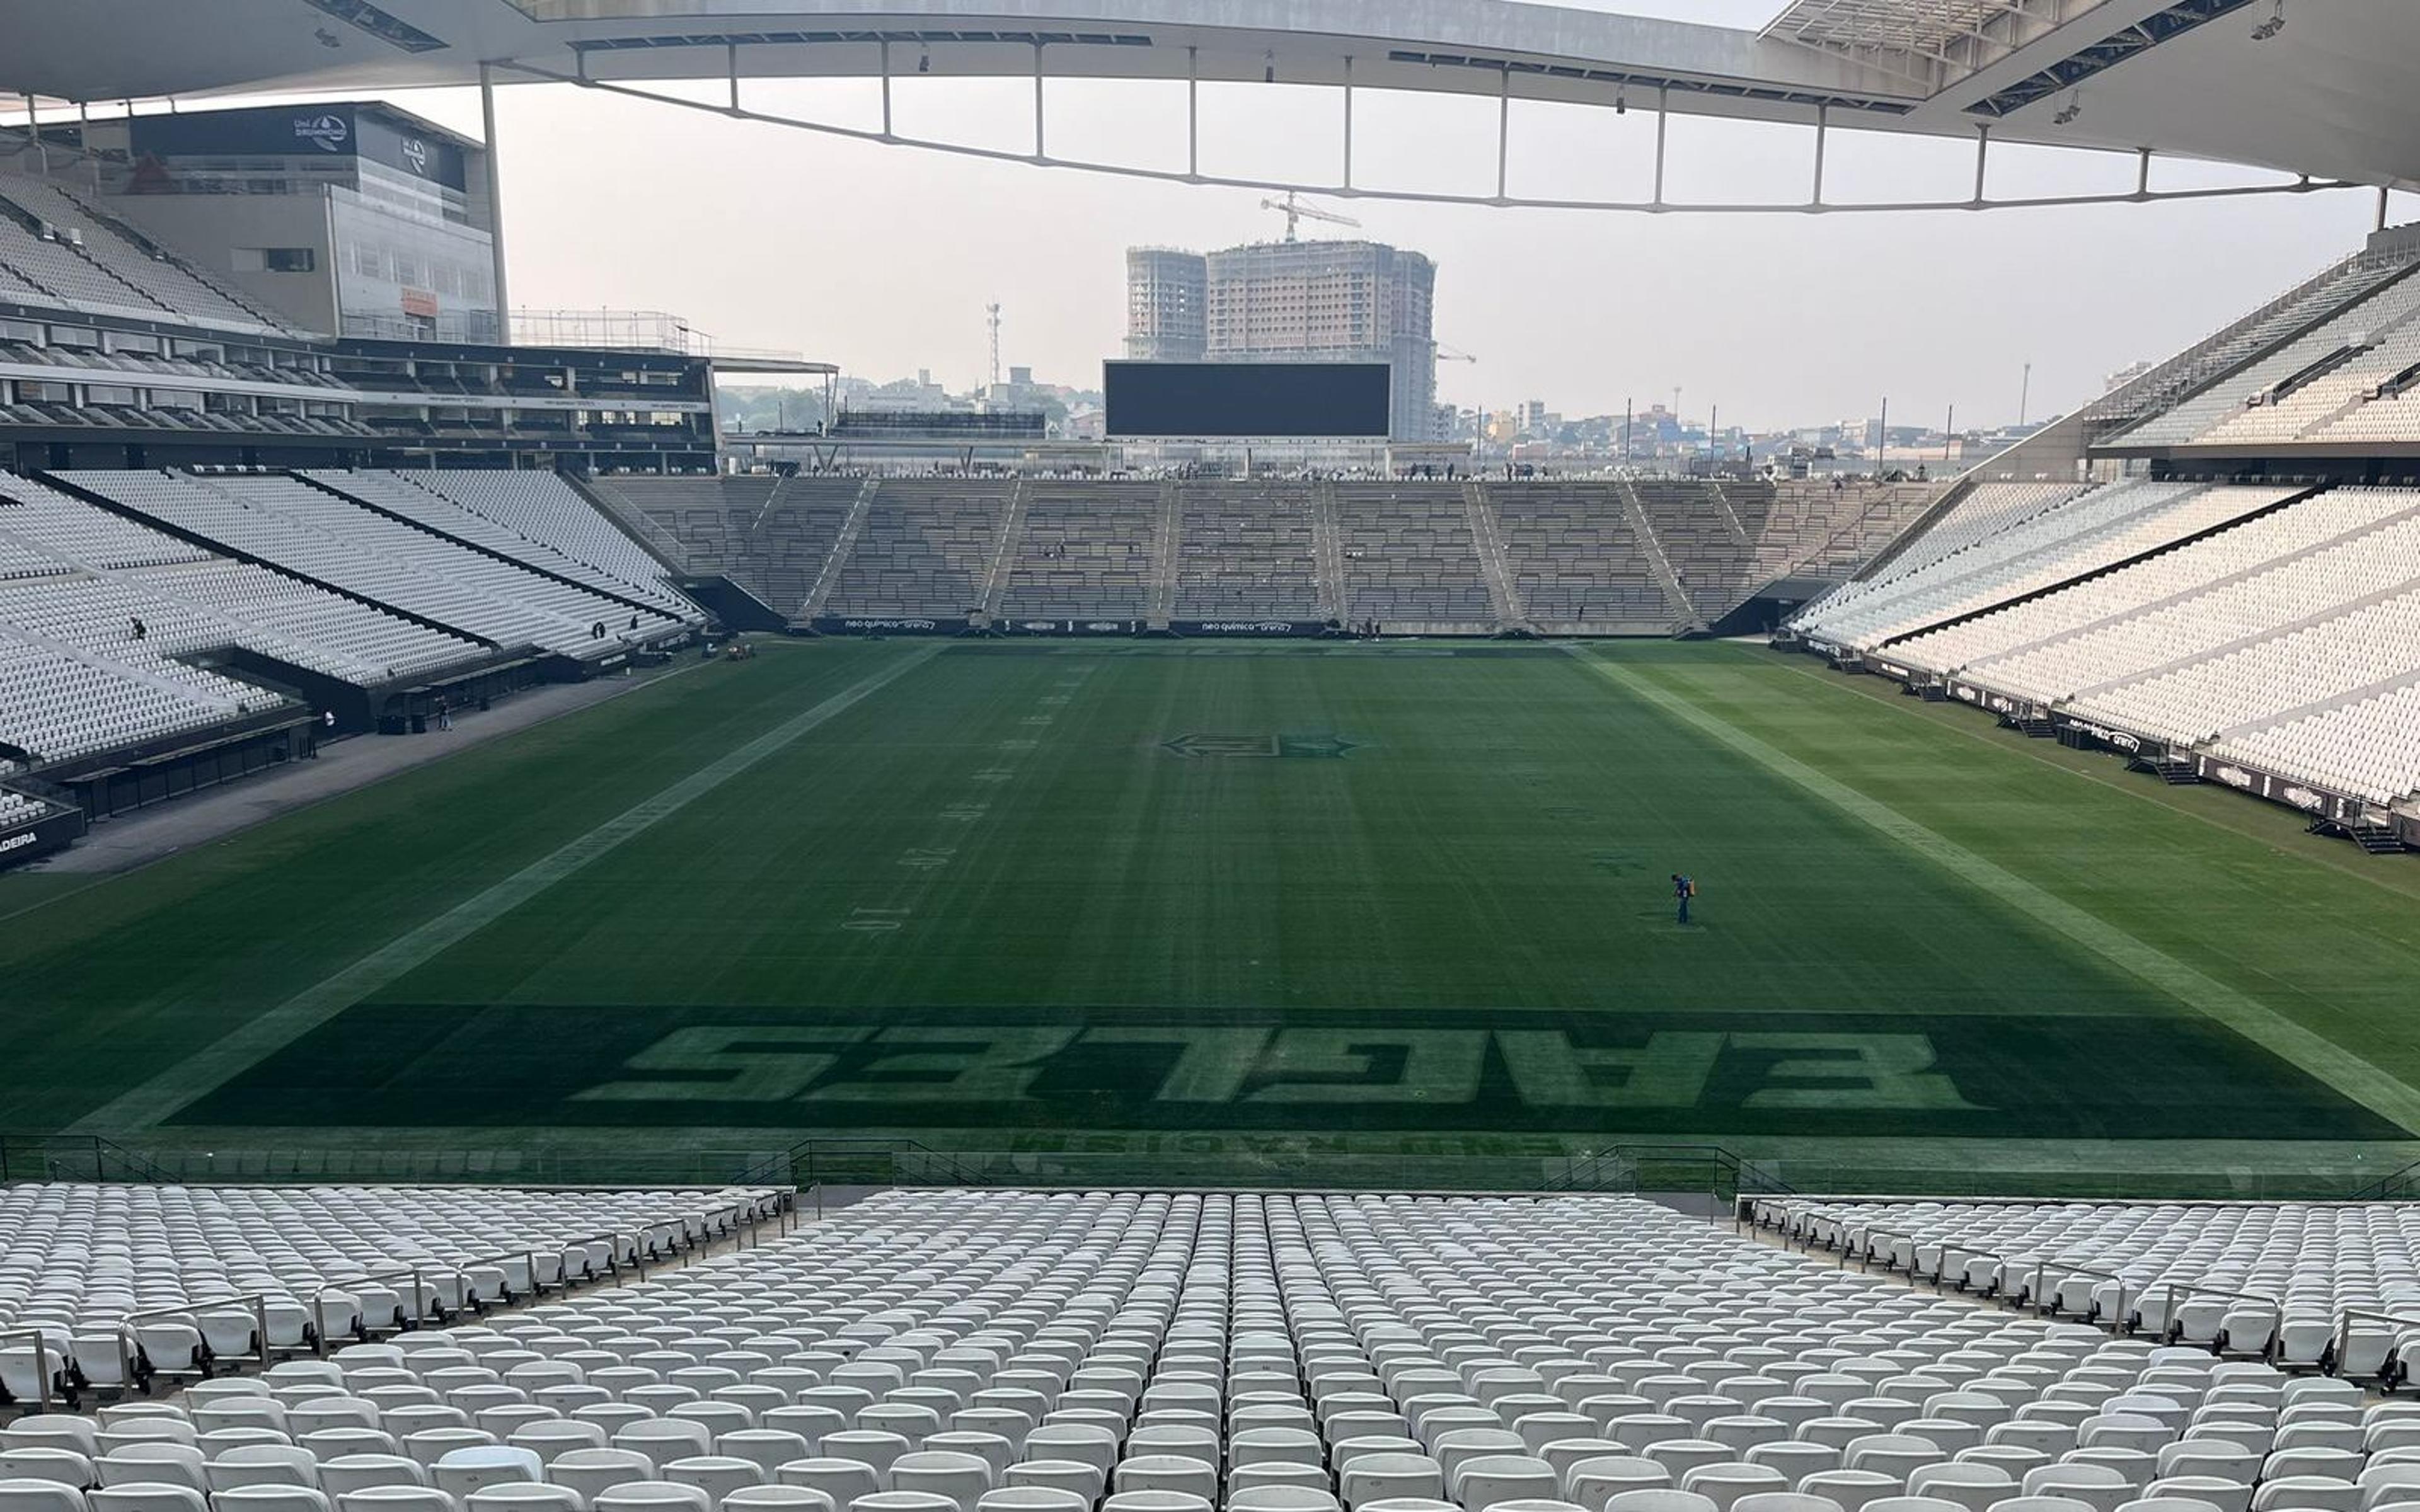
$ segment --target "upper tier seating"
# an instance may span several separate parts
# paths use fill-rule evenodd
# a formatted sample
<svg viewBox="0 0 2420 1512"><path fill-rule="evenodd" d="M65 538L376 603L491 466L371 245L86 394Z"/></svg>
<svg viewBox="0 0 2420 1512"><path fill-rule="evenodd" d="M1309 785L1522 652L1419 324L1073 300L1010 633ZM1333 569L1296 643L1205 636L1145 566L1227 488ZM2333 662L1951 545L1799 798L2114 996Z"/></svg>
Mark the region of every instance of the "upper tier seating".
<svg viewBox="0 0 2420 1512"><path fill-rule="evenodd" d="M1344 617L1356 624L1373 621L1388 625L1493 625L1497 618L1484 578L1463 488L1457 485L1340 483L1335 487L1345 585Z"/></svg>
<svg viewBox="0 0 2420 1512"><path fill-rule="evenodd" d="M365 1326L381 1333L505 1295L527 1299L533 1279L549 1286L667 1249L725 1223L735 1204L764 1210L769 1195L731 1191L544 1191L395 1187L167 1187L29 1182L0 1187L0 1334L34 1330L89 1372L116 1370L118 1335L130 1326L162 1369L189 1369L191 1353L163 1359L159 1341L227 1328L255 1332L248 1298L265 1299L272 1349L302 1349L307 1330L338 1338ZM417 1300L409 1272L422 1272ZM0 1377L22 1399L23 1386Z"/></svg>
<svg viewBox="0 0 2420 1512"><path fill-rule="evenodd" d="M1026 517L999 610L1002 620L1074 620L1141 622L1150 616L1160 550L1161 498L1156 484L1109 483L1074 486L1062 482L1031 481Z"/></svg>
<svg viewBox="0 0 2420 1512"><path fill-rule="evenodd" d="M2315 1365L2333 1343L2344 1309L2420 1316L2420 1211L2406 1203L2284 1204L1860 1202L1775 1198L1759 1203L1760 1218L1820 1245L1888 1251L1892 1264L1930 1277L1943 1271L1973 1288L2158 1332L2172 1327L2186 1343L2254 1352L2272 1347L2289 1365ZM2347 1374L2373 1374L2385 1349L2415 1325L2355 1320L2355 1356L2339 1364Z"/></svg>
<svg viewBox="0 0 2420 1512"><path fill-rule="evenodd" d="M0 265L17 260L25 278L48 284L53 274L73 286L52 286L52 292L72 299L91 298L100 303L170 310L184 317L267 328L278 324L202 277L198 272L132 238L123 224L54 183L19 175L0 174L0 202L63 233L72 230L82 236L81 249L37 239L0 208Z"/></svg>
<svg viewBox="0 0 2420 1512"><path fill-rule="evenodd" d="M2366 392L2420 358L2420 335L2410 329L2420 314L2420 277L2404 277L2266 356L2118 437L2125 444L2173 445L2233 443L2254 452L2304 440L2381 439L2367 434L2339 438L2328 428L2340 414L2357 414ZM2344 354L2344 362L2273 403L2257 403L2313 365ZM2384 439L2420 439L2409 432Z"/></svg>
<svg viewBox="0 0 2420 1512"><path fill-rule="evenodd" d="M145 1410L152 1440L194 1434L196 1456L135 1446L124 1408L45 1430L88 1462L47 1461L85 1484L176 1477L211 1490L274 1458L279 1482L331 1496L340 1512L441 1507L430 1484L482 1512L543 1504L570 1512L793 1507L819 1512L2111 1512L2146 1495L2188 1494L2226 1512L2269 1511L2356 1508L2362 1476L2389 1481L2412 1420L2396 1403L2365 1412L2358 1387L1953 1301L1750 1240L1635 1199L936 1192L883 1194L773 1243L494 1320L370 1345ZM498 1479L562 1489L482 1490Z"/></svg>
<svg viewBox="0 0 2420 1512"><path fill-rule="evenodd" d="M2348 308L2411 269L2417 258L2411 247L2378 252L2363 251L2342 261L2143 376L2089 405L2080 413L2098 434L2153 414L2276 344L2290 332Z"/></svg>

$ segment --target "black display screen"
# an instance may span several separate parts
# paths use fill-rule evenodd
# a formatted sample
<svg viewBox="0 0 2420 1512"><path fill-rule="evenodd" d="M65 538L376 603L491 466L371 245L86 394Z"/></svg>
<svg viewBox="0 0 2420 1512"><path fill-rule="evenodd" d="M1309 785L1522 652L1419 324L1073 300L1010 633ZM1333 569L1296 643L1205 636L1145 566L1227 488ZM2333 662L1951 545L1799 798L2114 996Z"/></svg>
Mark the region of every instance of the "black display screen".
<svg viewBox="0 0 2420 1512"><path fill-rule="evenodd" d="M1105 364L1108 435L1113 439L1385 439L1390 432L1390 368L1382 363L1186 363L1111 362Z"/></svg>

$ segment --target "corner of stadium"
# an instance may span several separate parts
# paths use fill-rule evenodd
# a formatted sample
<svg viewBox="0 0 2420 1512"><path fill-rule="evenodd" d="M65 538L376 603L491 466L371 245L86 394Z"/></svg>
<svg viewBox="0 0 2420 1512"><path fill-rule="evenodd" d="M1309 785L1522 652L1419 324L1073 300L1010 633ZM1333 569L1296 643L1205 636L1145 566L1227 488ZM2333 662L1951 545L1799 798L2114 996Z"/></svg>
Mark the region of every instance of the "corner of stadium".
<svg viewBox="0 0 2420 1512"><path fill-rule="evenodd" d="M1780 0L1754 30L1514 2L833 0L0 0L0 1512L2384 1512L2420 1498L2420 1419L2405 1397L2420 1308L2420 226L2391 224L2392 194L2420 192L2420 8L2377 0ZM1670 470L1621 456L1553 471L1439 435L1427 258L1295 235L1326 202L1713 218L1785 246L1799 215L1981 214L2326 193L2376 197L2375 231L2191 347L1941 475L1895 464L1887 403L1868 458L1717 452ZM1134 328L1084 438L1016 403L835 409L841 368L811 353L717 349L673 316L535 310L513 298L495 96L538 87L614 97L916 155L1283 194L1284 243L1130 254ZM1201 310L1219 277L1286 279L1345 257L1404 314L1375 339L1222 352ZM1340 182L1205 172L1202 90L1284 85L1341 105ZM1526 199L1510 169L1531 103L1652 119L1652 198ZM1356 100L1407 110L1481 104L1493 117L1494 193L1357 184ZM1693 117L1788 129L1811 154L1805 200L1722 203L1667 159L1667 128ZM1108 79L1182 102L1182 163L1091 162L1047 137L1052 90ZM1836 194L1824 154L1842 131L1928 138L1973 153L1973 194L1869 204ZM904 79L1031 84L1031 140L922 140L891 109ZM2004 193L2010 147L2128 155L2131 192ZM879 129L776 115L761 81L853 81L879 101ZM824 390L822 419L737 426L718 386L737 374ZM477 89L486 131L457 132L410 107L428 88ZM2170 162L2250 177L2174 189Z"/></svg>

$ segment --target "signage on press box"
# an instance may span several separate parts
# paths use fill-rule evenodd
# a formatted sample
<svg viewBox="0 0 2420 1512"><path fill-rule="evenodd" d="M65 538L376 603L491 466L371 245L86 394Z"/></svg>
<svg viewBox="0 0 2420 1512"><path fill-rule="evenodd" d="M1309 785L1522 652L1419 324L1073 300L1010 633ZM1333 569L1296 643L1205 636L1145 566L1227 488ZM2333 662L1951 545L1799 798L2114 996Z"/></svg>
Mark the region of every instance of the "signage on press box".
<svg viewBox="0 0 2420 1512"><path fill-rule="evenodd" d="M402 139L400 151L405 163L414 174L426 177L428 170L429 148L426 141L418 137L407 136Z"/></svg>
<svg viewBox="0 0 2420 1512"><path fill-rule="evenodd" d="M294 133L297 139L309 143L322 151L336 153L344 151L351 136L351 125L346 117L330 112L314 116L297 116L294 121Z"/></svg>

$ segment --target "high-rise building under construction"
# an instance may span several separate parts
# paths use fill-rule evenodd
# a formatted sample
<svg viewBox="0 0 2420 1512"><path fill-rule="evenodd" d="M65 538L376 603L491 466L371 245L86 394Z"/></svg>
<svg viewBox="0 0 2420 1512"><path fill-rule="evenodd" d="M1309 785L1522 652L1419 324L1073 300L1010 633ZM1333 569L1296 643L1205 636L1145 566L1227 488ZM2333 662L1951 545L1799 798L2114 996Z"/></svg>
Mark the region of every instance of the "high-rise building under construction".
<svg viewBox="0 0 2420 1512"><path fill-rule="evenodd" d="M1249 245L1200 255L1152 247L1128 253L1129 329L1125 356L1141 361L1385 363L1392 369L1391 435L1401 440L1430 440L1434 420L1436 350L1434 336L1435 264L1424 255L1369 241L1313 240Z"/></svg>

